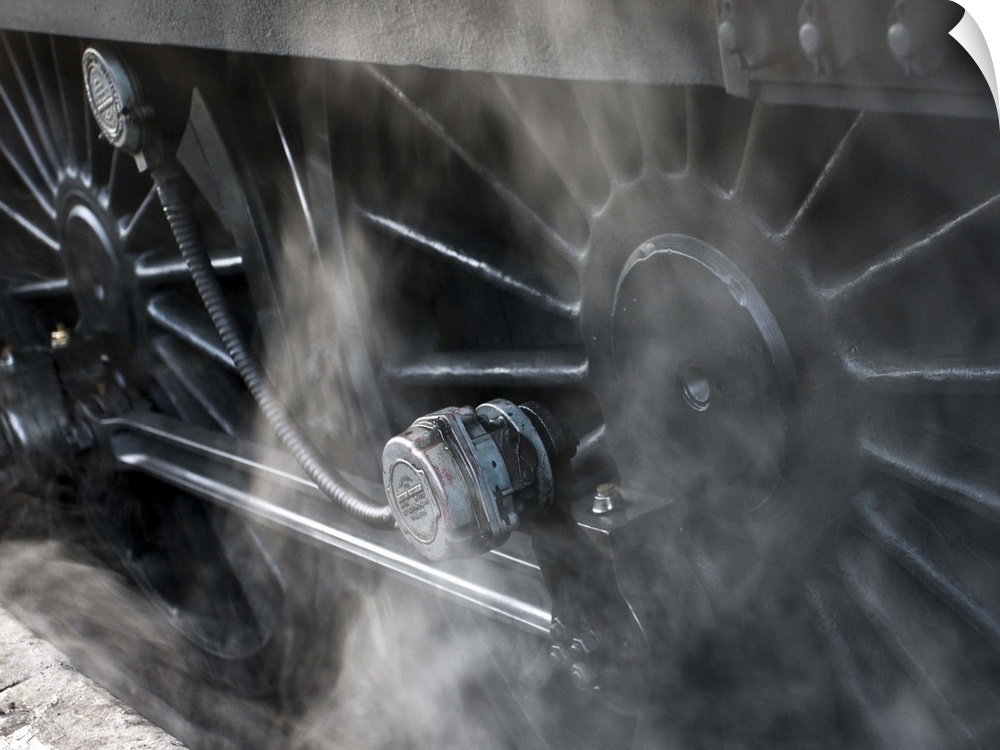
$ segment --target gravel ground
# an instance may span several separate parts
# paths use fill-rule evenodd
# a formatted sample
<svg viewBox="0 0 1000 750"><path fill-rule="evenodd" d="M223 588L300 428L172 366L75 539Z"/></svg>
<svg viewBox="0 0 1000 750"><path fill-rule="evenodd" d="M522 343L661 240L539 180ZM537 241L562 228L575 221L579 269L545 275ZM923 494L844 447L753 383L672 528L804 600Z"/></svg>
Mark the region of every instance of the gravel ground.
<svg viewBox="0 0 1000 750"><path fill-rule="evenodd" d="M92 750L99 748L110 750L176 750L184 746L81 674L52 646L36 637L4 609L0 608L0 750Z"/></svg>

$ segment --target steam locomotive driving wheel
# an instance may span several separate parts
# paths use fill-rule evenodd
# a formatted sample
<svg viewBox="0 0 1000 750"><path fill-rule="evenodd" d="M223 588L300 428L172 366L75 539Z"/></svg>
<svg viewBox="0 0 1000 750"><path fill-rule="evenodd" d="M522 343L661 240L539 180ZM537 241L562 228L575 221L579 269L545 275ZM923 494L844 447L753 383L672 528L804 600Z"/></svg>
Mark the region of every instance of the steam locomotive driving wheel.
<svg viewBox="0 0 1000 750"><path fill-rule="evenodd" d="M374 337L402 424L420 414L421 404L470 403L498 392L545 402L582 437L574 479L583 506L600 480L619 484L626 506L654 496L671 501L626 531L615 549L618 583L646 632L651 658L647 731L697 745L734 740L789 745L948 743L955 736L986 743L994 731L979 709L994 661L990 626L993 597L977 573L996 562L988 469L994 461L995 370L986 354L996 346L998 263L988 247L998 219L997 146L992 123L745 103L699 88L681 90L477 78L461 98L442 95L434 73L374 72L387 103L368 93L386 155L363 161L367 174L355 177L350 162L333 171L354 187L355 219L381 236L399 275L380 273L379 308L396 314ZM467 228L461 206L475 206L476 229ZM974 673L976 699L960 683Z"/></svg>
<svg viewBox="0 0 1000 750"><path fill-rule="evenodd" d="M72 40L5 33L1 94L4 110L2 211L9 226L5 233L3 342L8 356L4 397L5 438L12 447L9 471L24 492L39 492L59 480L78 496L76 507L100 541L98 551L126 573L182 638L195 647L191 656L176 668L208 676L238 693L254 695L275 691L286 677L276 663L292 642L286 626L296 607L281 566L287 563L287 542L185 492L134 472L120 473L105 454L94 450L93 421L139 406L230 436L251 426L248 396L195 297L152 184L129 157L102 139L84 96L79 71L82 46ZM231 247L214 247L212 261L215 270L239 288L241 260ZM25 418L45 424L52 458L39 463L37 437L23 430ZM45 403L44 415L29 415L30 408Z"/></svg>
<svg viewBox="0 0 1000 750"><path fill-rule="evenodd" d="M482 431L504 458L577 453L558 480L552 511L510 513L495 558L541 580L552 596L552 641L510 635L509 647L490 642L487 675L472 680L500 719L502 741L524 746L563 740L694 746L988 746L997 740L999 604L991 582L997 559L1000 260L993 248L1000 219L1000 147L993 122L771 104L736 99L710 88L556 81L512 76L261 58L229 62L224 86L210 80L184 92L185 123L167 134L190 187L197 228L228 299L298 427L362 488L379 487L377 451L410 424L441 430L443 407L490 402L559 424L523 454L517 430ZM48 350L73 419L98 420L143 407L200 430L209 452L224 454L225 439L271 440L250 421L246 388L192 286L150 184L120 153L97 141L69 69L77 50L61 41L7 36L3 131L6 300L49 340L10 341L8 352ZM137 582L215 670L249 693L272 688L271 652L294 653L309 580L292 582L281 571L286 549L252 524L186 493L190 473L88 472L82 482L93 517ZM364 724L386 695L371 687L400 674L366 664L364 678L341 679L337 720ZM440 730L411 719L375 741L441 739ZM363 559L410 560L392 537L365 541ZM407 594L381 592L372 609L407 611ZM428 629L415 628L394 644L408 662ZM0 406L15 415L11 393L26 387L6 370ZM378 614L356 620L373 643L384 637ZM423 498L425 473L413 470L401 492ZM473 738L477 716L448 719ZM79 440L64 449L80 460L91 448ZM356 531L344 517L336 543ZM450 567L451 585L473 568Z"/></svg>

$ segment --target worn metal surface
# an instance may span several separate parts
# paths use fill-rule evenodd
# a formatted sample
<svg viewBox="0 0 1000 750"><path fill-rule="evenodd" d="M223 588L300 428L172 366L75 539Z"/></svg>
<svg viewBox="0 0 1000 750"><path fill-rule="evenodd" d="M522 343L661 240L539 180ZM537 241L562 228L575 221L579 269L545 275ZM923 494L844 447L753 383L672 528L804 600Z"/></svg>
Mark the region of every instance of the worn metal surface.
<svg viewBox="0 0 1000 750"><path fill-rule="evenodd" d="M37 0L27 5L19 0L0 1L0 27L105 39L374 62L583 79L622 79L654 82L721 83L722 77L715 41L715 13L712 4L690 0L632 0L626 3L610 3L600 0L572 3L525 0L468 0L381 2L312 0L145 0L113 0L90 5L58 0Z"/></svg>

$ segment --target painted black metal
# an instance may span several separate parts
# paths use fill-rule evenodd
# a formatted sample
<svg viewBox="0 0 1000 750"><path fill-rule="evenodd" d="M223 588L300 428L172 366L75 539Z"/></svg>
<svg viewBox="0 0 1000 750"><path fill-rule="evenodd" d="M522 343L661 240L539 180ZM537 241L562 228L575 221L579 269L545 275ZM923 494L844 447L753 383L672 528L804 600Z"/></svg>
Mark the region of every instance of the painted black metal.
<svg viewBox="0 0 1000 750"><path fill-rule="evenodd" d="M475 403L510 387L551 404L587 438L573 469L571 518L594 550L539 537L538 544L572 582L558 597L598 609L619 593L646 637L643 747L678 737L690 746L733 740L840 746L994 743L996 671L988 642L996 639L993 575L996 555L996 346L1000 316L996 254L998 146L992 121L892 117L738 102L716 91L608 86L300 62L301 86L288 91L285 62L232 59L225 68L227 85L206 93L192 120L202 139L185 144L185 165L202 192L197 219L213 249L213 269L249 273L222 281L246 328L294 336L304 308L336 312L337 336L306 338L309 366L297 374L309 387L285 389L325 445L345 426L362 445L384 418L402 424L444 403ZM129 184L96 140L71 126L83 103L64 96L74 50L6 35L0 143L10 154L0 199L8 233L9 280L44 322L39 346L59 320L74 322L74 285L57 251L68 236L51 216L58 185L71 182L96 206L111 205L107 232L140 218L120 261L134 284L129 311L143 331L136 359L115 358L107 382L90 378L99 343L70 327L59 374L107 395L150 402L159 412L103 420L131 491L110 504L135 523L151 498L183 497L177 508L204 508L191 494L290 532L542 636L555 605L547 605L537 563L519 535L481 561L489 574L431 567L357 530L280 456L222 436L243 433L241 393L224 393L225 360L191 310L191 291L150 212L148 184ZM656 398L674 398L690 420L715 415L726 399L706 366L662 370L653 345L663 333L653 290L697 291L638 264L626 273L635 301L615 294L631 253L645 241L668 234L698 238L724 256L762 300L783 336L798 385L788 402L785 465L762 507L707 507L676 448L695 456L713 444L694 431L646 430L635 412L656 414ZM276 254L272 237L308 238L284 248L298 261L326 252L335 274L296 280L307 308L272 275L297 265ZM748 312L732 344L752 361L775 362ZM595 487L612 478L622 489L619 510L602 517L590 512ZM596 654L584 621L575 633L556 634L561 649ZM902 698L922 718L920 736L894 719ZM293 590L313 594L305 577L270 601L269 618ZM593 686L593 662L572 675L581 686ZM233 248L255 234L264 239L238 259ZM696 331L705 310L694 305L683 324ZM617 665L614 646L595 659L602 670ZM200 596L229 591L192 580ZM601 649L623 631L608 627ZM289 199L277 213L267 196ZM749 419L740 434L759 440ZM634 356L621 359L626 333ZM335 359L335 340L352 355Z"/></svg>
<svg viewBox="0 0 1000 750"><path fill-rule="evenodd" d="M766 3L726 0L718 13L714 2L633 0L611 4L594 1L571 6L526 0L382 2L303 0L228 0L208 4L185 0L160 0L139 4L120 0L85 9L64 0L39 0L30 6L8 0L0 5L0 27L100 39L400 65L531 75L563 79L723 85L732 93L777 101L993 117L994 111L980 74L946 33L957 20L955 7L943 0L858 2L851 8L814 1L805 7L820 7L810 19L800 20L798 0L776 0ZM901 4L906 6L910 44L900 48L898 28ZM820 48L806 52L800 39L807 24Z"/></svg>
<svg viewBox="0 0 1000 750"><path fill-rule="evenodd" d="M565 279L553 274L541 275L538 270L509 262L505 253L493 248L475 249L475 240L466 240L474 246L461 246L436 240L432 236L385 216L377 215L361 209L359 213L365 221L389 236L400 240L446 262L452 263L467 273L499 289L527 300L548 312L571 319L579 313L578 292Z"/></svg>
<svg viewBox="0 0 1000 750"><path fill-rule="evenodd" d="M73 460L75 447L72 442L71 419L65 407L56 367L51 352L38 350L24 342L20 346L7 342L0 366L0 478L6 494L16 487L25 492L40 491Z"/></svg>
<svg viewBox="0 0 1000 750"><path fill-rule="evenodd" d="M391 382L411 386L428 386L441 385L506 388L550 386L571 386L585 383L587 378L586 354L580 347L567 347L536 350L472 353L434 353L410 359L404 364L386 367L385 375Z"/></svg>
<svg viewBox="0 0 1000 750"><path fill-rule="evenodd" d="M231 358L222 343L204 308L195 302L175 293L162 292L151 297L147 305L147 310L152 321L212 360L231 371L236 371Z"/></svg>
<svg viewBox="0 0 1000 750"><path fill-rule="evenodd" d="M153 349L175 380L225 434L235 436L240 433L245 421L233 407L242 403L249 407L250 403L246 400L243 388L239 380L225 373L218 373L210 358L200 357L181 342L191 338L191 332L175 325L184 332L184 336L156 336L153 341Z"/></svg>
<svg viewBox="0 0 1000 750"><path fill-rule="evenodd" d="M861 529L935 595L942 599L995 648L1000 644L1000 622L994 590L983 582L991 578L992 563L977 558L970 547L953 547L949 542L945 525L936 523L921 513L912 496L888 493L880 496L874 492L867 492L855 499Z"/></svg>
<svg viewBox="0 0 1000 750"><path fill-rule="evenodd" d="M362 0L223 0L207 3L194 0L157 0L141 3L117 0L88 8L65 0L39 0L28 6L14 0L0 2L0 27L89 38L381 63L580 79L610 79L675 83L720 84L721 72L714 44L714 10L709 2L634 0L624 3L609 3L596 0L570 5L528 0L369 2Z"/></svg>
<svg viewBox="0 0 1000 750"><path fill-rule="evenodd" d="M152 284L174 283L187 280L190 275L181 257L171 248L151 250L136 259L135 275L140 282ZM211 256L212 267L218 276L238 275L242 273L242 256L233 248L220 247L215 249Z"/></svg>
<svg viewBox="0 0 1000 750"><path fill-rule="evenodd" d="M900 424L894 428L873 430L861 436L860 447L867 459L879 470L991 520L1000 520L1000 492L991 469L999 458L994 447L975 443L956 433L947 433L933 429L916 432Z"/></svg>
<svg viewBox="0 0 1000 750"><path fill-rule="evenodd" d="M936 707L920 734L920 741L948 742L948 737L956 737L969 744L990 743L997 737L996 721L989 716L998 702L989 675L995 664L995 650L984 641L974 641L965 649L957 650L940 669L928 670L919 668L927 653L939 643L941 627L947 622L952 626L965 627L958 614L945 603L922 597L903 567L871 564L877 554L873 543L854 537L845 541L840 554L840 567L852 601L843 602L838 614L842 617L841 627L857 617L868 620L874 648L885 643L888 652L879 664L885 672L864 674L868 684L863 698L869 707L882 705L902 688L933 697ZM870 734L883 744L890 740L888 727L874 714L867 719ZM907 611L911 616L904 618L894 616L897 611ZM917 734L916 730L907 727L903 732Z"/></svg>

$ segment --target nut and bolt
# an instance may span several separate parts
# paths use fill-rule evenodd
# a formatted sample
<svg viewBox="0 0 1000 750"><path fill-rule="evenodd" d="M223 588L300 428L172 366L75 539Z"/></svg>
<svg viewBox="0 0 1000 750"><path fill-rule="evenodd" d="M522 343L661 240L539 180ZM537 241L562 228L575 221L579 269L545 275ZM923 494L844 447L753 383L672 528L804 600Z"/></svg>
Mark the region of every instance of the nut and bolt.
<svg viewBox="0 0 1000 750"><path fill-rule="evenodd" d="M814 58L820 55L824 48L824 36L820 28L816 22L810 20L801 25L799 31L799 40L801 48L804 54L810 58Z"/></svg>
<svg viewBox="0 0 1000 750"><path fill-rule="evenodd" d="M553 640L560 641L565 639L567 635L567 628L559 618L553 618L550 628L550 636Z"/></svg>
<svg viewBox="0 0 1000 750"><path fill-rule="evenodd" d="M51 332L50 337L51 349L61 349L66 347L69 343L71 338L71 334L62 323L58 323L54 331Z"/></svg>
<svg viewBox="0 0 1000 750"><path fill-rule="evenodd" d="M93 447L95 441L93 431L85 424L74 424L67 428L66 433L67 441L77 450L81 452L85 451Z"/></svg>
<svg viewBox="0 0 1000 750"><path fill-rule="evenodd" d="M825 20L825 14L817 0L804 0L799 15L798 41L801 52L812 62L814 70L817 74L834 72L836 66L829 39L827 37L830 30Z"/></svg>
<svg viewBox="0 0 1000 750"><path fill-rule="evenodd" d="M594 653L598 648L600 644L598 637L593 631L587 630L579 636L573 638L571 649L578 654L585 655Z"/></svg>
<svg viewBox="0 0 1000 750"><path fill-rule="evenodd" d="M596 652L600 650L600 640L595 632L588 628L584 628L568 642L570 633L566 627L558 618L554 618L550 627L550 636L557 641L551 645L549 654L555 668L568 674L574 685L580 690L589 690L597 688L598 669L593 661Z"/></svg>
<svg viewBox="0 0 1000 750"><path fill-rule="evenodd" d="M575 657L573 653L562 644L556 643L551 646L550 651L550 657L555 665L560 668L565 668L572 662Z"/></svg>
<svg viewBox="0 0 1000 750"><path fill-rule="evenodd" d="M592 512L596 515L605 515L617 510L620 504L621 494L617 487L611 483L602 483L596 487L592 508Z"/></svg>
<svg viewBox="0 0 1000 750"><path fill-rule="evenodd" d="M578 661L572 667L570 671L570 676L575 686L580 690L588 690L594 688L596 684L596 676L594 670L586 663L582 661Z"/></svg>
<svg viewBox="0 0 1000 750"><path fill-rule="evenodd" d="M725 19L718 27L718 37L721 48L727 53L734 54L738 52L740 48L740 41L738 28L732 19Z"/></svg>
<svg viewBox="0 0 1000 750"><path fill-rule="evenodd" d="M891 52L906 75L927 75L937 69L944 59L947 51L948 31L955 25L957 12L946 4L934 3L930 0L896 0L890 16L890 24L886 34L886 41Z"/></svg>

